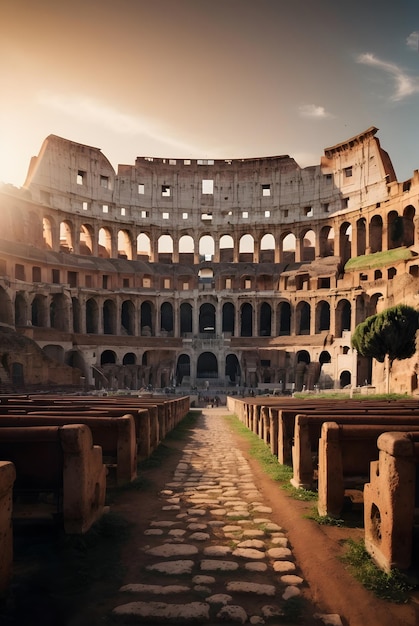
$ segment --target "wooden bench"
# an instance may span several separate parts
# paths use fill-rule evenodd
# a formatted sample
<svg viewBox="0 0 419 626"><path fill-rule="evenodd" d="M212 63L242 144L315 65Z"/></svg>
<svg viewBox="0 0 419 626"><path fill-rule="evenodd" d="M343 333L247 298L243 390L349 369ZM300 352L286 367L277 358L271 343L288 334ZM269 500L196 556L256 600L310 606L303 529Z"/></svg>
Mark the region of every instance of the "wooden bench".
<svg viewBox="0 0 419 626"><path fill-rule="evenodd" d="M378 458L379 454L377 443L379 436L386 432L402 432L419 431L419 421L417 426L397 424L355 424L351 425L333 422L323 423L319 447L318 488L318 514L333 517L340 517L344 503L345 489L357 489L362 493L365 483L370 480L370 464Z"/></svg>
<svg viewBox="0 0 419 626"><path fill-rule="evenodd" d="M19 517L29 520L37 516L62 521L66 533L73 534L85 533L103 514L106 488L106 469L103 463L101 447L93 445L91 431L85 424L59 426L9 427L0 428L0 458L13 463L16 471L16 478L13 491L13 519Z"/></svg>
<svg viewBox="0 0 419 626"><path fill-rule="evenodd" d="M406 570L412 565L413 530L419 499L419 486L418 482L419 466L419 432L384 432L377 440L378 460L371 462L370 471L370 482L364 485L364 512L365 546L375 563L382 569L389 572L393 569Z"/></svg>
<svg viewBox="0 0 419 626"><path fill-rule="evenodd" d="M137 445L134 419L132 415L126 415L114 417L104 416L100 411L94 412L66 412L60 413L58 408L55 408L56 414L52 411L40 413L36 412L25 415L0 415L0 429L6 427L51 426L60 426L68 424L84 424L89 427L92 434L93 444L102 447L103 461L108 471L107 485L115 484L119 486L133 481L137 476Z"/></svg>
<svg viewBox="0 0 419 626"><path fill-rule="evenodd" d="M8 461L0 461L0 598L2 597L9 585L12 575L13 553L12 508L12 492L16 474L14 464Z"/></svg>

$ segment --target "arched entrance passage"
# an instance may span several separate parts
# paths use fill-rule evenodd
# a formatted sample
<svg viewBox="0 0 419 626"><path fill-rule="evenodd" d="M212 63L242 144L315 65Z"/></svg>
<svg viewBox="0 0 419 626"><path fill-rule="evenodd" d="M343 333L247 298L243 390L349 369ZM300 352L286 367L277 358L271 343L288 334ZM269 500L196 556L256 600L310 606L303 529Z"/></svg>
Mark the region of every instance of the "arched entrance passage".
<svg viewBox="0 0 419 626"><path fill-rule="evenodd" d="M216 322L216 316L215 307L209 303L205 303L200 307L199 314L199 332L207 334L215 334Z"/></svg>
<svg viewBox="0 0 419 626"><path fill-rule="evenodd" d="M176 372L176 381L179 386L182 382L187 383L190 379L190 357L185 354L181 354L178 359L177 363Z"/></svg>
<svg viewBox="0 0 419 626"><path fill-rule="evenodd" d="M351 385L351 374L349 371L345 370L340 375L340 388L344 388Z"/></svg>
<svg viewBox="0 0 419 626"><path fill-rule="evenodd" d="M218 364L216 356L210 352L204 352L199 356L197 364L197 379L214 379L218 378Z"/></svg>
<svg viewBox="0 0 419 626"><path fill-rule="evenodd" d="M226 358L225 369L225 376L229 384L240 384L240 380L241 374L240 365L237 356L233 354L229 354Z"/></svg>

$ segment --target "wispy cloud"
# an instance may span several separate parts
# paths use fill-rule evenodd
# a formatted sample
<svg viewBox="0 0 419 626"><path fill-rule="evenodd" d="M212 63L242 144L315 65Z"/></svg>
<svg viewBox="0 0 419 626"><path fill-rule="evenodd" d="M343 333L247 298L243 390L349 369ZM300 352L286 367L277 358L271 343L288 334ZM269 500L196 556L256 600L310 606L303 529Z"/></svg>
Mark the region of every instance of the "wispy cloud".
<svg viewBox="0 0 419 626"><path fill-rule="evenodd" d="M315 119L320 119L329 118L333 116L328 112L326 110L323 106L320 106L312 104L306 104L299 106L298 111L300 116L303 117Z"/></svg>
<svg viewBox="0 0 419 626"><path fill-rule="evenodd" d="M407 37L406 42L407 47L408 47L415 51L419 51L419 31L414 31Z"/></svg>
<svg viewBox="0 0 419 626"><path fill-rule="evenodd" d="M358 56L357 58L357 62L384 71L392 77L395 88L395 90L390 100L399 101L415 93L419 93L419 78L409 76L404 69L393 63L381 60L371 53L366 53Z"/></svg>
<svg viewBox="0 0 419 626"><path fill-rule="evenodd" d="M146 136L156 141L165 143L189 152L195 148L171 137L170 129L164 127L156 121L145 116L133 116L117 110L95 99L80 95L66 95L43 91L38 94L38 102L48 109L56 111L81 122L99 125L117 134L136 136Z"/></svg>

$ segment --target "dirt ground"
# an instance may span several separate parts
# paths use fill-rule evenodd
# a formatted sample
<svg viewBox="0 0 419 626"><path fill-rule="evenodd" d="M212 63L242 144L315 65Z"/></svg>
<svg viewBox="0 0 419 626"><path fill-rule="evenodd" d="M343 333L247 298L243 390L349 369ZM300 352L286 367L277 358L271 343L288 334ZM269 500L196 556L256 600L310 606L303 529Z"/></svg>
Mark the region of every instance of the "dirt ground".
<svg viewBox="0 0 419 626"><path fill-rule="evenodd" d="M111 514L118 520L115 528L106 530L92 539L86 537L69 539L42 528L16 533L14 579L8 597L0 603L0 625L7 626L107 626L113 623L109 616L112 609L119 603L118 590L121 585L138 580L139 555L147 540L143 532L161 511L161 502L156 495L170 479L181 455L185 440L170 439L164 442L162 458L141 471L142 488L125 490L112 495L110 504ZM235 434L236 440L253 470L256 485L263 494L265 503L273 509L272 519L285 529L297 565L308 584L304 595L320 613L340 614L344 626L419 626L419 595L413 597L411 603L399 605L378 599L353 578L338 558L344 551L343 542L350 537L357 540L363 537L363 529L320 525L304 516L312 511L314 503L295 500L263 473L260 466L249 454L247 442ZM308 619L298 622L303 626L309 626L314 623Z"/></svg>

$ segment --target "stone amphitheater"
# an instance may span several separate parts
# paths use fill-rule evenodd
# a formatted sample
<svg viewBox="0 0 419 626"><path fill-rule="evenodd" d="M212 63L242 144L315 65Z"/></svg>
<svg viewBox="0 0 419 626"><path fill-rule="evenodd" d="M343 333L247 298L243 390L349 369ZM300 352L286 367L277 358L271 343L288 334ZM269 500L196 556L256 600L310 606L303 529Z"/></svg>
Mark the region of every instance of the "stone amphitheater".
<svg viewBox="0 0 419 626"><path fill-rule="evenodd" d="M410 180L398 182L388 154L382 149L374 127L325 150L318 164L302 168L288 155L228 160L190 160L138 157L133 165L118 165L117 172L100 149L50 135L30 164L23 188L5 184L0 189L0 326L0 389L139 390L149 388L170 391L219 392L232 393L252 389L260 392L355 388L385 390L385 366L360 357L351 347L351 333L366 317L401 302L417 307L419 267L418 250L419 172L415 170ZM409 394L417 392L417 361L414 357L393 366L392 389Z"/></svg>

